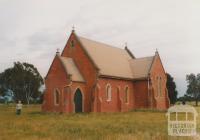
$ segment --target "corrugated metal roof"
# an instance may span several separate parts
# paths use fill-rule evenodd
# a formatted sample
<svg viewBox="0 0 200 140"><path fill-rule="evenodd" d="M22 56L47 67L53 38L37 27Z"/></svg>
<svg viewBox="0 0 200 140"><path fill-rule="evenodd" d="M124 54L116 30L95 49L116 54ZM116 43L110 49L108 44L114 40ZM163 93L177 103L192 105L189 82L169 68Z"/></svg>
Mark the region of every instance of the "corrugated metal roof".
<svg viewBox="0 0 200 140"><path fill-rule="evenodd" d="M129 61L132 58L125 49L121 49L116 47L113 47L109 45L91 40L82 37L78 37L80 42L87 52L91 58L98 67L100 70L100 75L105 75L117 77L126 78L133 78L133 75Z"/></svg>
<svg viewBox="0 0 200 140"><path fill-rule="evenodd" d="M129 54L126 49L116 48L118 47L113 47L109 45L91 40L83 37L77 36L79 41L86 52L92 60L95 65L99 70L100 77L101 76L106 76L118 78L131 79L136 79L147 78L152 64L155 56L140 58L136 58ZM72 75L72 79L73 81L77 81L84 82L84 79L80 72L76 66L72 58L64 57L59 56L61 57L60 58L67 72L67 73Z"/></svg>
<svg viewBox="0 0 200 140"><path fill-rule="evenodd" d="M67 73L68 74L72 76L71 79L72 77L72 81L84 82L84 79L77 67L72 58L59 56L60 59L63 64L64 67Z"/></svg>
<svg viewBox="0 0 200 140"><path fill-rule="evenodd" d="M133 75L134 79L138 79L148 77L148 75L150 71L150 69L154 59L154 56L150 57L147 57L134 59L130 60L131 68Z"/></svg>

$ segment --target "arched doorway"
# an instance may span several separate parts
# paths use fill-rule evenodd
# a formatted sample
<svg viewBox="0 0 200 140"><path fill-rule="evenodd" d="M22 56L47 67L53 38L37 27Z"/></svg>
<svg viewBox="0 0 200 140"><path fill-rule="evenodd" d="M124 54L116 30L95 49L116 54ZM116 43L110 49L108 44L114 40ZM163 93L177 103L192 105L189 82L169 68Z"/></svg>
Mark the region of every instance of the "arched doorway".
<svg viewBox="0 0 200 140"><path fill-rule="evenodd" d="M82 94L80 89L77 89L74 95L74 98L75 110L76 113L83 112L82 101Z"/></svg>

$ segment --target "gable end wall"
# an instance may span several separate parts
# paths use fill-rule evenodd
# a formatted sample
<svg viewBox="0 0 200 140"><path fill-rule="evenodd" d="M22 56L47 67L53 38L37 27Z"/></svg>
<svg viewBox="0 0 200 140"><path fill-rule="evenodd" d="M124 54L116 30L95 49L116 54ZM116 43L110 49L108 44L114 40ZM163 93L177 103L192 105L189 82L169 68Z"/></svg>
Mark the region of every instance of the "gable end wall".
<svg viewBox="0 0 200 140"><path fill-rule="evenodd" d="M85 112L89 112L91 111L92 93L94 89L95 83L96 85L97 74L97 70L95 67L93 63L85 51L83 47L79 42L75 34L73 33L72 33L68 40L66 45L63 51L62 56L67 57L73 58L74 61L80 72L84 78L86 82L85 83L85 91L84 95L85 99L84 98L85 102L84 106L88 106L87 107L85 110ZM74 47L71 46L70 43L73 39L74 43Z"/></svg>
<svg viewBox="0 0 200 140"><path fill-rule="evenodd" d="M45 80L45 84L46 88L44 95L44 99L43 103L42 108L43 111L60 112L62 112L62 102L58 105L55 105L54 102L54 93L55 89L58 89L60 92L59 101L61 101L62 101L63 91L63 87L70 82L69 77L67 77L67 73L66 73L62 64L57 56L56 56L53 61L47 76Z"/></svg>
<svg viewBox="0 0 200 140"><path fill-rule="evenodd" d="M167 109L169 106L169 101L168 94L166 88L166 82L167 82L165 70L164 69L160 58L159 55L156 55L155 59L152 66L150 73L151 84L154 92L154 97L156 101L156 108L159 109ZM162 86L161 91L162 95L160 96L158 92L159 92L158 89L158 84L157 77L161 77L162 81L161 79Z"/></svg>

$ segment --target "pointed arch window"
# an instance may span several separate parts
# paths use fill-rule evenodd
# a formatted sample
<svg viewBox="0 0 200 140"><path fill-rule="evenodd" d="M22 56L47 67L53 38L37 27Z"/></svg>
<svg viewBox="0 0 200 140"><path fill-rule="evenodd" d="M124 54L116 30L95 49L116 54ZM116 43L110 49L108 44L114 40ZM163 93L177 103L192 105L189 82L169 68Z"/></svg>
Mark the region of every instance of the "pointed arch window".
<svg viewBox="0 0 200 140"><path fill-rule="evenodd" d="M54 92L54 104L57 105L59 104L59 101L60 93L58 89L55 89Z"/></svg>
<svg viewBox="0 0 200 140"><path fill-rule="evenodd" d="M160 76L159 81L159 88L160 96L162 96L162 78Z"/></svg>
<svg viewBox="0 0 200 140"><path fill-rule="evenodd" d="M110 85L109 83L106 87L106 97L107 101L111 101L112 97L112 90Z"/></svg>
<svg viewBox="0 0 200 140"><path fill-rule="evenodd" d="M129 103L129 88L128 85L125 89L125 94L124 99L125 103Z"/></svg>
<svg viewBox="0 0 200 140"><path fill-rule="evenodd" d="M158 94L157 92L158 96L162 96L162 78L161 77L157 77L157 90Z"/></svg>
<svg viewBox="0 0 200 140"><path fill-rule="evenodd" d="M157 96L161 95L160 94L159 87L159 79L158 75L156 79L157 81Z"/></svg>
<svg viewBox="0 0 200 140"><path fill-rule="evenodd" d="M75 46L74 40L71 40L70 45L72 48Z"/></svg>

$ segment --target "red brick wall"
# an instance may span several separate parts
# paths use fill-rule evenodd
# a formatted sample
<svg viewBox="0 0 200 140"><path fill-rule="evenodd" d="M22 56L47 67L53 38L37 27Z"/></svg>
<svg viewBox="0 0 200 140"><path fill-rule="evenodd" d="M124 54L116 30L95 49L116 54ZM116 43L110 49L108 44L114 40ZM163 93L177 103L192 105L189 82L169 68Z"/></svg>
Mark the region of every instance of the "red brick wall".
<svg viewBox="0 0 200 140"><path fill-rule="evenodd" d="M58 57L55 57L54 61L53 61L51 69L50 69L46 79L45 81L46 89L44 98L44 102L42 106L42 110L48 112L74 112L74 95L77 89L79 88L81 91L83 98L83 111L85 111L89 110L89 108L87 104L87 100L85 98L85 92L86 94L85 87L85 83L77 82L71 82L67 79L67 75ZM54 102L55 98L54 95L55 89L59 91L59 104L57 105L56 106ZM69 83L70 85L70 92L67 92L66 87Z"/></svg>
<svg viewBox="0 0 200 140"><path fill-rule="evenodd" d="M135 98L135 107L138 108L147 108L148 106L148 81L146 80L142 80L140 81L136 81L134 82Z"/></svg>
<svg viewBox="0 0 200 140"><path fill-rule="evenodd" d="M162 63L158 54L155 57L154 63L153 63L150 75L153 89L154 89L154 94L156 102L156 108L159 109L165 109L169 107L169 101L168 96L166 90L166 83L167 81L166 76ZM158 84L159 84L157 80L158 80L157 77L161 77L162 81L161 79L162 86L161 91L162 94L160 96L158 89Z"/></svg>
<svg viewBox="0 0 200 140"><path fill-rule="evenodd" d="M90 112L92 111L97 112L111 112L128 111L137 108L148 108L148 84L147 80L139 81L131 81L115 79L107 78L97 78L97 70L94 65L90 58L84 50L84 49L78 41L75 34L72 33L63 51L62 56L74 58L73 59L76 65L85 79L85 83L75 82L70 82L64 69L59 59L60 58L55 57L51 67L45 81L46 87L44 98L44 102L42 107L43 111L68 112L74 112L74 94L78 88L81 90L83 98L83 112ZM157 54L151 70L150 77L153 90L154 91L156 108L161 109L166 109L169 104L169 100L166 91L166 76L159 56ZM162 96L158 96L157 85L157 78L158 76L162 78ZM54 105L54 90L57 89L60 91L60 101L59 105ZM107 101L106 94L106 88L107 84L110 84L112 91L112 97L111 101ZM129 89L129 102L125 104L125 89L128 85ZM65 89L65 85L71 84L69 94ZM71 48L70 41L73 40L75 46ZM98 84L98 90L94 89Z"/></svg>
<svg viewBox="0 0 200 140"><path fill-rule="evenodd" d="M75 34L73 33L72 33L63 51L62 56L69 57L73 58L74 61L84 78L86 82L85 85L85 90L84 94L85 100L85 106L88 106L85 108L85 112L89 112L91 111L92 101L92 92L94 88L95 82L96 84L96 79L97 71L94 65L91 60L86 53L81 45L78 41ZM75 46L73 47L72 48L70 44L71 40L73 40Z"/></svg>
<svg viewBox="0 0 200 140"><path fill-rule="evenodd" d="M71 92L69 95L64 89L64 87L71 81L67 80L67 75L64 70L63 67L58 58L55 58L52 64L48 74L45 81L46 89L44 97L44 102L42 108L43 111L67 112L74 112L74 104L73 100L75 91L78 87L81 89L83 97L83 108L84 112L90 112L91 110L91 102L92 92L94 85L96 82L96 77L97 73L95 68L91 61L79 43L76 39L75 35L72 33L63 51L62 56L69 57L73 58L74 61L84 78L86 82L85 83L73 82L72 83L71 88ZM63 101L58 105L54 105L54 89L57 88L60 92L60 101ZM75 45L74 48L70 47L70 40L74 40Z"/></svg>
<svg viewBox="0 0 200 140"><path fill-rule="evenodd" d="M43 111L49 111L62 112L62 106L63 106L61 101L62 99L62 95L63 87L70 82L69 81L67 78L67 75L63 68L63 67L58 57L56 56L53 61L52 65L46 78L45 81L46 90L44 96L44 100L42 108ZM60 97L59 101L60 101L59 105L54 105L54 92L56 88L59 92L60 90Z"/></svg>
<svg viewBox="0 0 200 140"><path fill-rule="evenodd" d="M99 78L98 82L99 88L99 94L102 100L101 107L101 112L110 112L127 111L133 109L134 109L134 92L133 85L132 81L119 80L107 78ZM107 101L106 94L106 88L107 84L110 84L112 93L112 97L111 101ZM129 102L127 103L126 104L124 100L125 94L125 89L128 85L129 89ZM122 102L120 108L119 104L118 93L120 97ZM121 110L119 109L121 108Z"/></svg>

